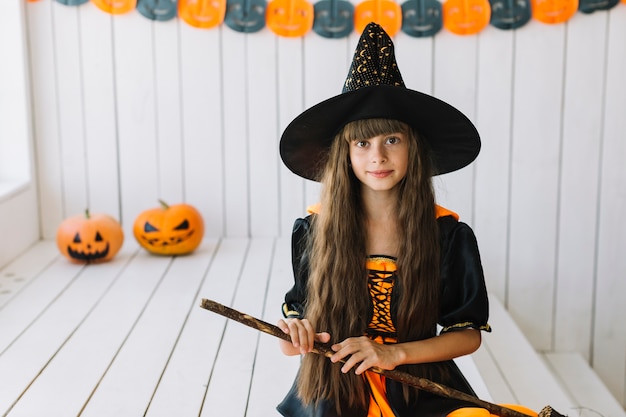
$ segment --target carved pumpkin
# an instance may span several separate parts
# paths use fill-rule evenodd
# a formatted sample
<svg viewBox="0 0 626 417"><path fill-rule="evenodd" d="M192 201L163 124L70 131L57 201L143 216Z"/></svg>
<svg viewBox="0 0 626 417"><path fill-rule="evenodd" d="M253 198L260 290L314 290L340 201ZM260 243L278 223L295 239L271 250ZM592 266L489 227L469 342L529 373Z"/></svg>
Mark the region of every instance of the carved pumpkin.
<svg viewBox="0 0 626 417"><path fill-rule="evenodd" d="M354 30L354 8L353 4L346 0L322 0L316 2L314 6L315 18L314 16L313 30L319 35L326 38L340 38L348 36Z"/></svg>
<svg viewBox="0 0 626 417"><path fill-rule="evenodd" d="M479 32L489 24L491 15L491 7L488 0L446 0L443 4L443 19L444 27L451 32L458 35L466 35L475 34Z"/></svg>
<svg viewBox="0 0 626 417"><path fill-rule="evenodd" d="M114 218L105 214L90 214L88 209L84 215L79 215L67 218L60 225L57 231L56 240L60 252L71 261L75 263L94 263L108 261L115 256L123 244L124 236L121 226Z"/></svg>
<svg viewBox="0 0 626 417"><path fill-rule="evenodd" d="M161 206L141 212L133 224L133 233L137 241L143 248L152 253L162 255L181 255L193 252L201 243L204 233L204 223L201 215L192 205L184 204L168 205L159 199Z"/></svg>

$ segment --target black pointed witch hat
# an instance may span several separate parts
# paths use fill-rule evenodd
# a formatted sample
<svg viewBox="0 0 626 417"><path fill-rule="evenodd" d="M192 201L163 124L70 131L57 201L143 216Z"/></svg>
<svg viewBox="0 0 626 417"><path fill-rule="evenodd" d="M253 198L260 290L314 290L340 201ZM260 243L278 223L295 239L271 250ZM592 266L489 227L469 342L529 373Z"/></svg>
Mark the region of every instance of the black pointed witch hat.
<svg viewBox="0 0 626 417"><path fill-rule="evenodd" d="M418 131L430 147L435 168L434 175L448 173L465 167L477 157L481 145L479 135L473 123L456 108L432 96L406 88L396 62L392 40L379 24L369 23L360 38L341 94L326 100L306 110L292 121L284 131L280 141L280 154L283 161L290 170L303 178L319 181L320 170L336 133L349 122L368 118L385 118L403 121Z"/></svg>

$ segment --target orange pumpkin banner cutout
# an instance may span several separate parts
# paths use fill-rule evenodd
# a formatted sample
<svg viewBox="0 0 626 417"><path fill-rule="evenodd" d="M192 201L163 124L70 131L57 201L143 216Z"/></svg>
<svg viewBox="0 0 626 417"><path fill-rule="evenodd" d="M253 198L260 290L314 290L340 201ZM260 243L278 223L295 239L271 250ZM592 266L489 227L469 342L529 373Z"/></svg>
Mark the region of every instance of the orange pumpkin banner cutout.
<svg viewBox="0 0 626 417"><path fill-rule="evenodd" d="M266 22L269 29L276 34L283 37L302 37L312 29L314 20L314 6L310 3L304 0L273 0L267 5L266 14Z"/></svg>
<svg viewBox="0 0 626 417"><path fill-rule="evenodd" d="M579 4L578 0L531 0L532 15L534 19L547 24L554 24L566 22L568 20L577 12Z"/></svg>
<svg viewBox="0 0 626 417"><path fill-rule="evenodd" d="M114 257L122 246L124 239L124 233L118 221L106 214L90 214L88 209L84 214L67 218L58 226L56 237L57 246L62 255L74 263L95 263L108 261Z"/></svg>
<svg viewBox="0 0 626 417"><path fill-rule="evenodd" d="M178 5L178 14L181 19L192 27L204 29L209 29L220 25L224 20L226 12L226 0L179 0Z"/></svg>
<svg viewBox="0 0 626 417"><path fill-rule="evenodd" d="M161 255L182 255L192 253L200 244L204 235L204 223L201 214L193 206L186 204L169 205L159 199L160 207L149 209L139 214L133 225L133 233L139 245L151 253Z"/></svg>
<svg viewBox="0 0 626 417"><path fill-rule="evenodd" d="M491 7L488 0L446 0L443 4L443 23L445 28L451 32L458 35L466 35L475 34L483 30L489 24L491 16Z"/></svg>
<svg viewBox="0 0 626 417"><path fill-rule="evenodd" d="M399 4L392 0L365 0L355 6L355 28L358 33L362 33L365 28L371 21L381 25L390 37L395 36L402 26L402 9Z"/></svg>
<svg viewBox="0 0 626 417"><path fill-rule="evenodd" d="M136 7L137 0L91 0L92 3L101 10L107 13L116 15L119 14L123 14L135 9Z"/></svg>

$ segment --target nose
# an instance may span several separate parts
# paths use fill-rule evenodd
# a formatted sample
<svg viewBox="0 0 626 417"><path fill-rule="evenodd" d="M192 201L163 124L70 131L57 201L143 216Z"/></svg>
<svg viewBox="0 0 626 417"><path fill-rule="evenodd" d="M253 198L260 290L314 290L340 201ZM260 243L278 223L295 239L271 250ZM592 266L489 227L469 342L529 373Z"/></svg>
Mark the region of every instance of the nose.
<svg viewBox="0 0 626 417"><path fill-rule="evenodd" d="M376 144L372 146L371 151L371 162L375 163L379 163L379 164L384 162L388 159L387 158L384 146L381 144Z"/></svg>

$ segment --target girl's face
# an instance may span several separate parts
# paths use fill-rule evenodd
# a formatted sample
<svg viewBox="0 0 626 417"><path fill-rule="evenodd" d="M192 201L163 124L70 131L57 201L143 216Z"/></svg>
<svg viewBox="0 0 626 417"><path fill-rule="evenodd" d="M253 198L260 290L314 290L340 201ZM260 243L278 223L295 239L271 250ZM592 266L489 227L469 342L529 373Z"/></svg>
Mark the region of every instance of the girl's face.
<svg viewBox="0 0 626 417"><path fill-rule="evenodd" d="M409 138L407 134L402 132L397 132L388 134L380 135L367 139L358 139L351 142L349 148L349 155L353 172L363 186L375 191L388 191L394 189L406 175L408 166L409 144Z"/></svg>

